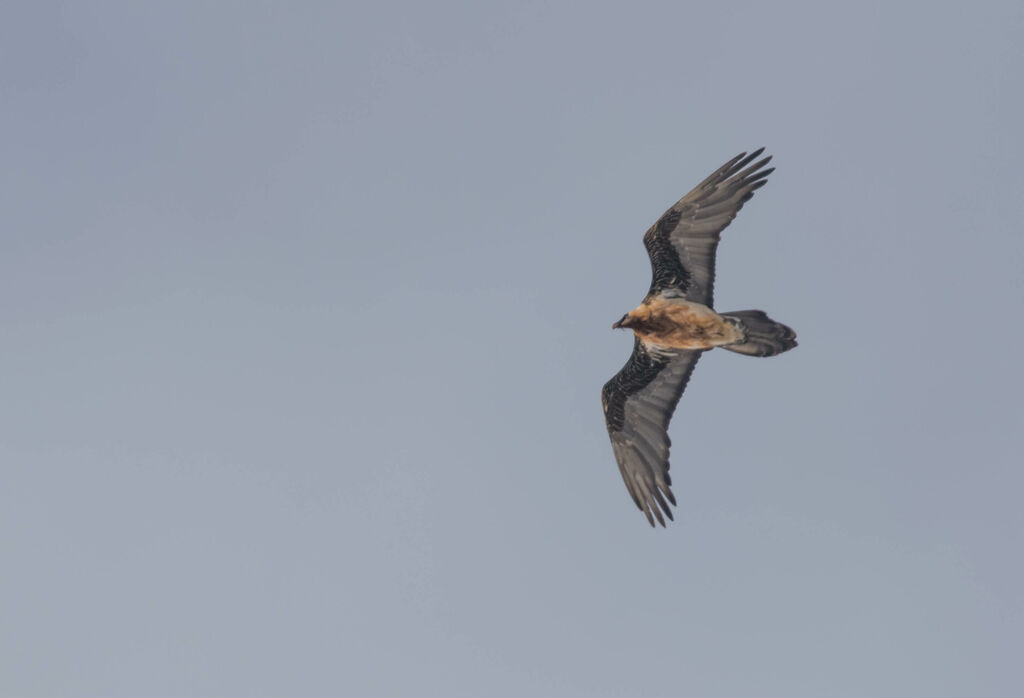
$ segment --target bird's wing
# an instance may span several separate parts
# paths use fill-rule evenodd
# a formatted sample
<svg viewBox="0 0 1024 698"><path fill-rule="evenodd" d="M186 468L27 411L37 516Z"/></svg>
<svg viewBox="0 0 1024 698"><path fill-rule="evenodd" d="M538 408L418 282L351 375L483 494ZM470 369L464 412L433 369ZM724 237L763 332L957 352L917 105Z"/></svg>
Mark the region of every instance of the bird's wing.
<svg viewBox="0 0 1024 698"><path fill-rule="evenodd" d="M687 300L713 307L713 290L716 252L721 232L733 219L746 201L752 197L754 191L764 185L767 177L775 168L763 169L770 160L770 156L750 165L765 149L761 148L748 155L743 153L728 161L669 209L645 234L644 243L651 260L652 280L649 296L667 290L680 291Z"/></svg>
<svg viewBox="0 0 1024 698"><path fill-rule="evenodd" d="M633 352L623 369L603 386L602 399L606 421L615 456L625 483L634 501L653 526L655 518L664 527L662 512L671 520L673 516L668 503L677 504L670 487L669 464L670 441L667 430L673 412L702 351L667 349L636 339Z"/></svg>

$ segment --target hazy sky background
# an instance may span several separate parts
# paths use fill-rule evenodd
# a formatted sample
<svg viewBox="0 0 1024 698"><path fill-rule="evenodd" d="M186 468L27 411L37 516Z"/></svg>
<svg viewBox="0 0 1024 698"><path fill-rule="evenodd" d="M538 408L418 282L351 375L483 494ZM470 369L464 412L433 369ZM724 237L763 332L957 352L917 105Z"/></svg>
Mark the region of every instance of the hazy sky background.
<svg viewBox="0 0 1024 698"><path fill-rule="evenodd" d="M0 10L0 695L16 697L311 696L851 696L1018 696L1024 679L1022 404L1024 16L1021 2L517 3L445 2L5 2ZM700 364L671 425L677 523L652 531L625 492L604 429L599 387L627 360L632 338L609 325L641 300L650 278L640 235L666 208L728 157L765 144L779 168L726 232L719 253L718 308L761 307L799 332L800 348L772 360L715 352Z"/></svg>

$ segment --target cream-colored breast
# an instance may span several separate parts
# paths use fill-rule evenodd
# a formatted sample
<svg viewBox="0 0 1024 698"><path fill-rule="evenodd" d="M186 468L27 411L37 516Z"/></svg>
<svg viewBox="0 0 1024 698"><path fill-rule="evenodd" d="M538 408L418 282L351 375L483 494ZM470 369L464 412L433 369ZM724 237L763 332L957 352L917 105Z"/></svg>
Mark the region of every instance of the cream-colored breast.
<svg viewBox="0 0 1024 698"><path fill-rule="evenodd" d="M681 349L706 349L743 340L742 331L706 306L676 299L668 300L655 298L633 311L643 323L633 331L643 340L670 347Z"/></svg>

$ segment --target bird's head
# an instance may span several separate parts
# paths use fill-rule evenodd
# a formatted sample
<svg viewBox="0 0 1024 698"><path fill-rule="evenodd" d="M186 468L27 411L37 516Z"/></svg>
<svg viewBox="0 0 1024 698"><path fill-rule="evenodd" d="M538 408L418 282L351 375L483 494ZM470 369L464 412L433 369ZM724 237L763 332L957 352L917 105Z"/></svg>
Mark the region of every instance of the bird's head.
<svg viewBox="0 0 1024 698"><path fill-rule="evenodd" d="M613 330L621 328L627 329L642 330L648 325L652 317L650 307L643 303L642 305L629 312L612 325Z"/></svg>
<svg viewBox="0 0 1024 698"><path fill-rule="evenodd" d="M631 314L627 313L621 318L612 325L612 329L628 328L631 326L632 322Z"/></svg>

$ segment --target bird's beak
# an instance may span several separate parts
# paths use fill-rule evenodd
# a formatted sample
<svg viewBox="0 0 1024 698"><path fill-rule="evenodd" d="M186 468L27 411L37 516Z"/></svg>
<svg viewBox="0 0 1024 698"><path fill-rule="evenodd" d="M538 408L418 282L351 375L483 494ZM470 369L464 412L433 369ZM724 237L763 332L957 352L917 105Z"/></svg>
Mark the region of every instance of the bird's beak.
<svg viewBox="0 0 1024 698"><path fill-rule="evenodd" d="M626 314L616 322L612 326L613 329L626 328L630 325L628 322L629 318L628 314Z"/></svg>

